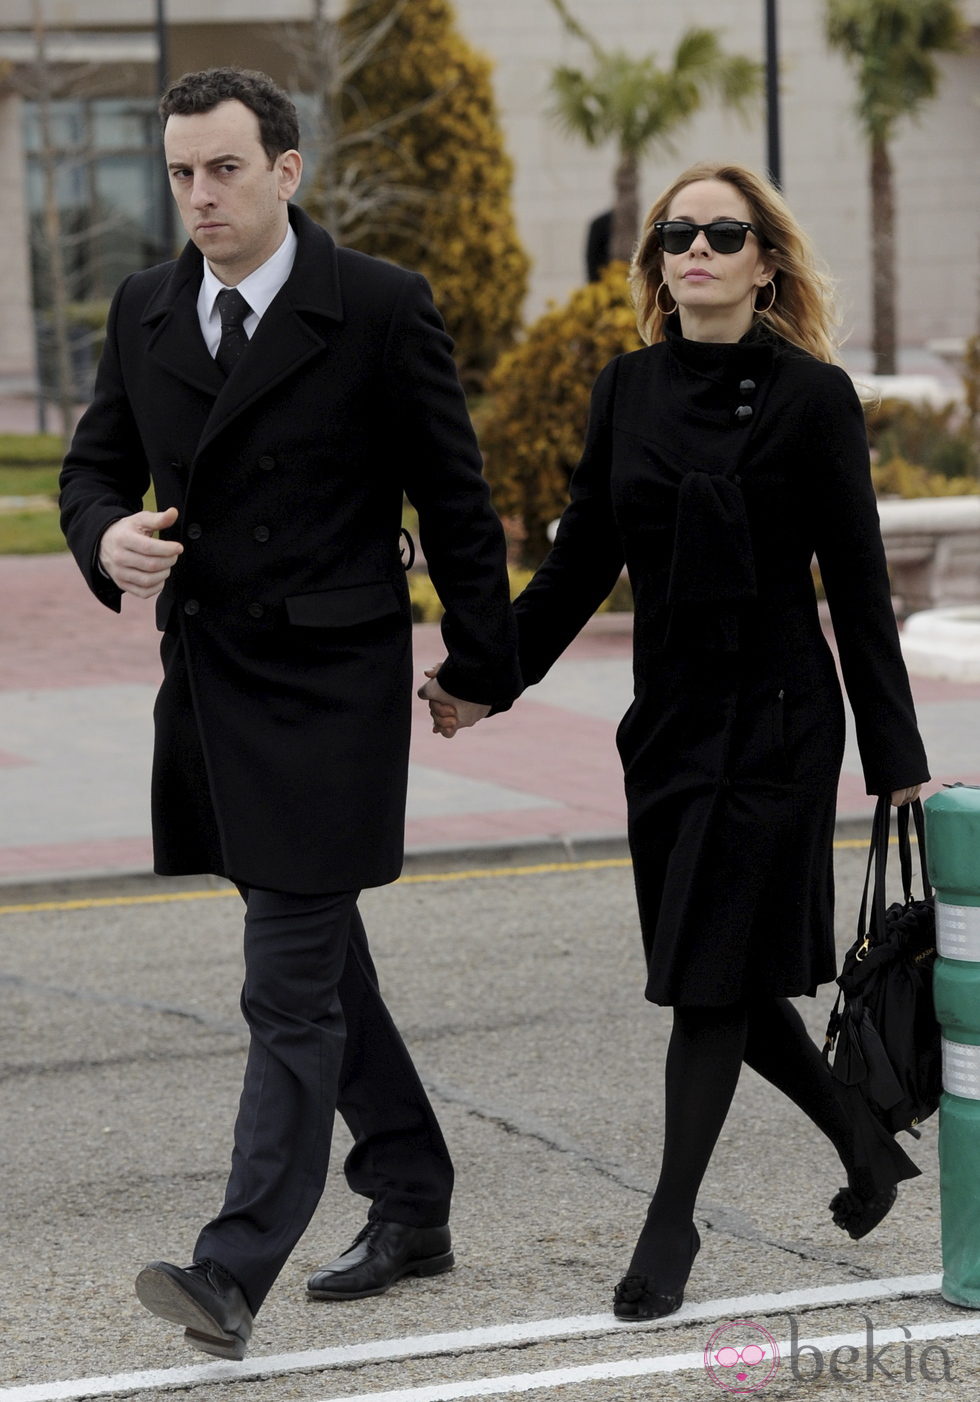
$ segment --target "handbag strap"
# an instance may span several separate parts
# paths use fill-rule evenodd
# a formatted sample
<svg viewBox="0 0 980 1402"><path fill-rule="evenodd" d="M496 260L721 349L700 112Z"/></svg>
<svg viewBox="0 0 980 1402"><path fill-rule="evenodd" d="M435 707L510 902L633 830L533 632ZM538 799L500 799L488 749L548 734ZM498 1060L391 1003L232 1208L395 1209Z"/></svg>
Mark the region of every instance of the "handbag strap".
<svg viewBox="0 0 980 1402"><path fill-rule="evenodd" d="M858 937L861 942L857 958L863 958L869 948L881 941L885 927L887 864L890 829L890 796L882 795L878 799L873 819L867 866L858 920ZM932 898L933 890L928 878L924 820L921 802L917 799L911 803L898 808L896 826L903 897L906 905L912 903L912 879L913 867L910 833L910 816L915 826L924 899Z"/></svg>
<svg viewBox="0 0 980 1402"><path fill-rule="evenodd" d="M923 895L927 899L933 895L932 887L928 877L923 811L920 801L916 799L913 803L904 805L897 810L897 828L903 892L906 905L912 902L912 858L910 838L910 811L915 824Z"/></svg>
<svg viewBox="0 0 980 1402"><path fill-rule="evenodd" d="M887 865L890 830L891 803L889 794L878 797L875 813L874 824L875 865L869 929L871 945L879 943L884 939L886 903Z"/></svg>
<svg viewBox="0 0 980 1402"><path fill-rule="evenodd" d="M863 958L874 941L873 936L875 929L882 930L884 926L884 891L889 825L888 799L882 795L877 802L873 818L866 871L857 924L857 938L860 943L856 954L859 961ZM869 894L871 898L871 918L870 925L868 920ZM881 908L878 915L876 908L879 903ZM872 885L872 871L875 879Z"/></svg>
<svg viewBox="0 0 980 1402"><path fill-rule="evenodd" d="M890 795L883 795L878 798L873 819L866 871L858 919L856 959L861 962L871 947L881 939L885 926L885 886L890 824ZM932 898L933 890L928 878L923 809L920 800L916 800L897 809L897 825L899 854L903 893L906 905L912 902L912 858L909 826L910 814L915 826L924 899ZM840 1009L844 990L840 986L829 1021L822 1054L826 1063L835 1043L840 1024ZM868 924L869 894L871 899L871 924Z"/></svg>

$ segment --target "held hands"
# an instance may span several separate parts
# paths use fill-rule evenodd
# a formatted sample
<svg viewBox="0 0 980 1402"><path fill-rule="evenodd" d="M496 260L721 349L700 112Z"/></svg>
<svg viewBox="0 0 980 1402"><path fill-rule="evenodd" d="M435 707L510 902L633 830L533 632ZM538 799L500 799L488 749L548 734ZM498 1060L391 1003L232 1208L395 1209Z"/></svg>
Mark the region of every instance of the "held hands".
<svg viewBox="0 0 980 1402"><path fill-rule="evenodd" d="M453 738L458 729L471 727L488 714L491 706L459 699L452 696L441 687L436 679L441 664L425 670L425 676L429 679L419 688L417 695L428 702L433 725L433 732L447 738Z"/></svg>
<svg viewBox="0 0 980 1402"><path fill-rule="evenodd" d="M101 537L98 559L103 570L122 591L147 599L160 593L183 547L179 542L155 538L154 533L172 526L178 518L178 509L171 507L162 512L142 511L116 521L107 528Z"/></svg>

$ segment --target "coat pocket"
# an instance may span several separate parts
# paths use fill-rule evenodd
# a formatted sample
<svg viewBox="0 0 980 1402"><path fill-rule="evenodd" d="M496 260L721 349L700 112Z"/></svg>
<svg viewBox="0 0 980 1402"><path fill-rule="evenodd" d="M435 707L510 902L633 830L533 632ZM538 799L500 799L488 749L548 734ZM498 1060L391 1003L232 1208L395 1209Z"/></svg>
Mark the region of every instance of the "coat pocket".
<svg viewBox="0 0 980 1402"><path fill-rule="evenodd" d="M287 619L294 626L309 628L343 628L370 623L400 612L401 606L395 587L390 581L384 580L370 583L288 597L284 602Z"/></svg>

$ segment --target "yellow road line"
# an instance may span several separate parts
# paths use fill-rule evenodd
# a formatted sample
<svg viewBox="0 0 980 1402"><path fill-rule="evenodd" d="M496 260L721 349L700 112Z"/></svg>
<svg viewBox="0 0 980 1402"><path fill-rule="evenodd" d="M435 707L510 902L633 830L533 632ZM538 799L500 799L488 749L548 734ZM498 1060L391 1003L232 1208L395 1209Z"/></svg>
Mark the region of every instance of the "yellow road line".
<svg viewBox="0 0 980 1402"><path fill-rule="evenodd" d="M81 910L125 906L169 903L183 901L193 901L237 895L237 890L218 889L154 894L146 896L123 896L40 902L0 906L0 915Z"/></svg>
<svg viewBox="0 0 980 1402"><path fill-rule="evenodd" d="M238 896L237 889L221 889L180 892L163 892L151 895L90 898L8 905L0 906L0 915L22 913L81 910L136 905L146 905ZM612 858L571 862L551 863L526 866L470 869L456 872L428 873L402 876L396 884L428 884L602 869L632 866L630 858Z"/></svg>
<svg viewBox="0 0 980 1402"><path fill-rule="evenodd" d="M628 868L632 864L630 858L608 858L546 863L532 865L478 868L456 871L402 875L397 885L432 884L532 876L547 874ZM86 898L71 900L0 905L0 915L85 910L126 906L150 905L225 898L239 894L235 889L220 888L179 892L163 892L151 895ZM867 848L867 839L842 839L834 842L834 849Z"/></svg>

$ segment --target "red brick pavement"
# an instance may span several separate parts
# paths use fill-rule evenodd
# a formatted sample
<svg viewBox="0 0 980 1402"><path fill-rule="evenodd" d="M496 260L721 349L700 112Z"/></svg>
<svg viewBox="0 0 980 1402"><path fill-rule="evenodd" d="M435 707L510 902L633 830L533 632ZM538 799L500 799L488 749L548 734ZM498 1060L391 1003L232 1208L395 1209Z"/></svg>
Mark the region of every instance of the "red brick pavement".
<svg viewBox="0 0 980 1402"><path fill-rule="evenodd" d="M463 781L481 781L515 791L517 806L494 811L456 812L409 820L406 836L410 849L623 833L626 824L621 772L614 744L615 724L528 699L509 712L448 743L431 733L420 704L412 744L412 763ZM88 593L69 555L0 558L0 691L72 688L121 683L157 684L160 673L152 604L126 598L121 615L110 613ZM81 833L79 842L0 848L0 877L149 866L148 838L123 834L113 840L86 841ZM630 652L630 619L623 615L599 615L565 653L575 661L625 658ZM916 701L980 700L980 685L956 685L929 678L914 678ZM414 630L417 673L443 656L438 626L422 624ZM861 777L845 772L840 783L839 811L850 814L870 811ZM0 768L26 763L18 754L0 751ZM980 774L937 775L937 782L954 778L980 782ZM528 806L528 795L540 797L540 805ZM971 746L970 766L975 762L977 746Z"/></svg>
<svg viewBox="0 0 980 1402"><path fill-rule="evenodd" d="M128 597L119 616L102 606L88 590L71 555L0 556L0 690L25 690L48 687L59 688L127 682L156 684L160 678L158 638L154 624L152 602Z"/></svg>

